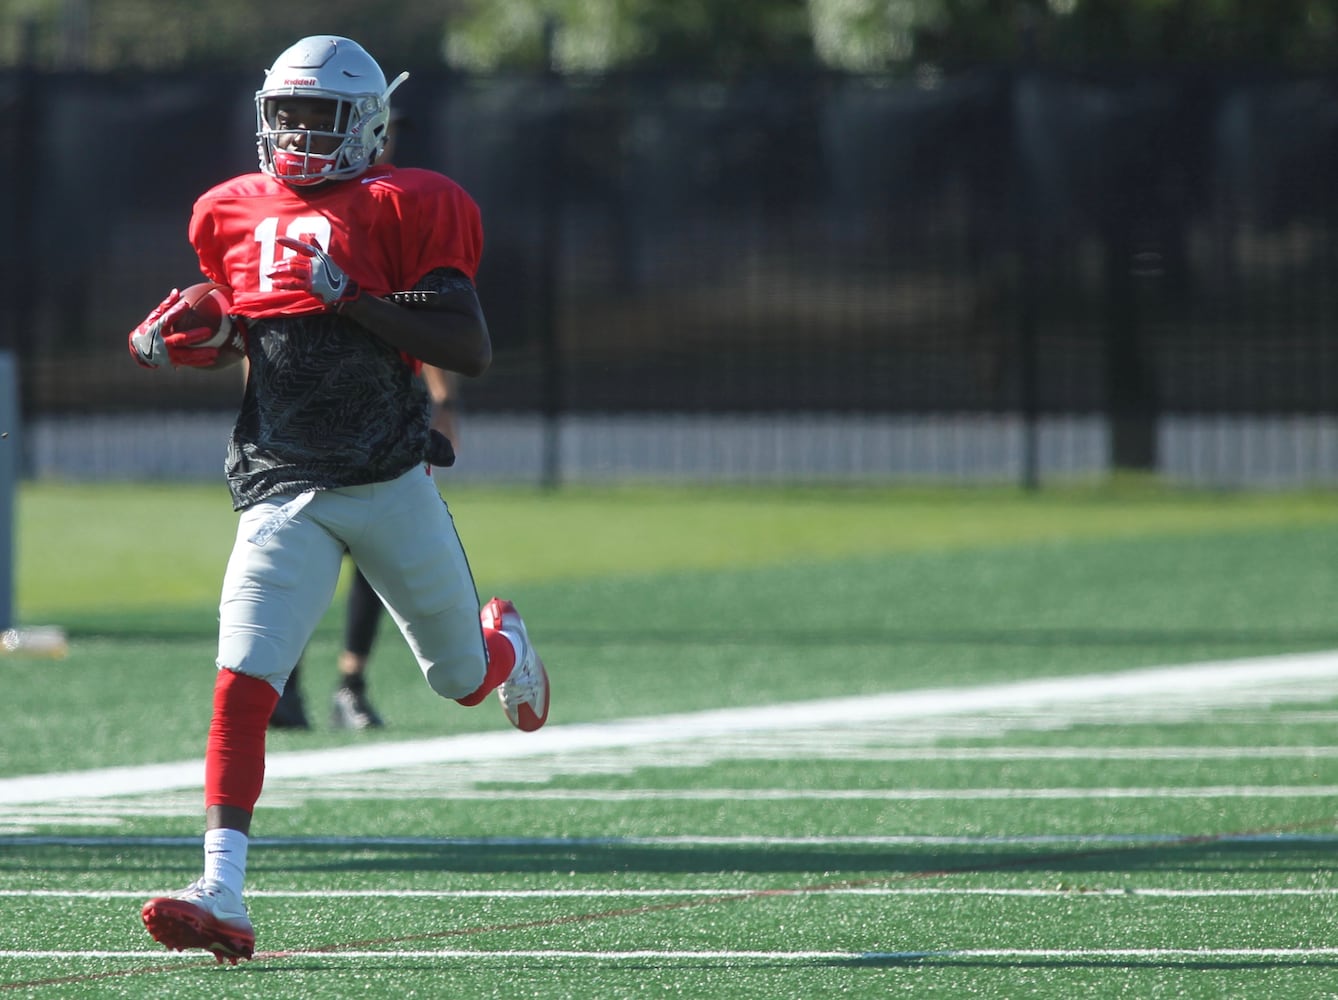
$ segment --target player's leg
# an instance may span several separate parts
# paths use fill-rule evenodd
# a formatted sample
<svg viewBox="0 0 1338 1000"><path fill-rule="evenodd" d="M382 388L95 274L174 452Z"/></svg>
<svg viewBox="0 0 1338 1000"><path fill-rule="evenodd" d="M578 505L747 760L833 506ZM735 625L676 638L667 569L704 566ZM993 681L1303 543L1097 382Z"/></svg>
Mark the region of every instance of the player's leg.
<svg viewBox="0 0 1338 1000"><path fill-rule="evenodd" d="M505 680L495 688L508 720L522 731L534 731L546 724L549 707L549 679L543 663L529 638L525 623L511 601L493 597L480 612L481 625L488 645L490 658L509 656L510 664ZM478 704L492 688L485 689L459 701L465 705Z"/></svg>
<svg viewBox="0 0 1338 1000"><path fill-rule="evenodd" d="M491 691L498 690L509 719L523 729L537 729L547 717L548 677L513 606L506 602L491 602L481 617L470 567L449 511L431 478L413 472L389 485L378 495L374 517L353 554L407 640L430 686L439 694L470 706L480 703ZM523 713L516 707L522 700L531 707Z"/></svg>
<svg viewBox="0 0 1338 1000"><path fill-rule="evenodd" d="M205 867L202 877L182 892L149 900L142 909L143 920L153 938L171 949L205 948L222 961L251 957L255 935L242 900L251 816L263 783L266 728L284 682L333 595L344 548L303 505L317 507L319 498L306 496L260 503L242 514L223 585L214 705L205 755Z"/></svg>
<svg viewBox="0 0 1338 1000"><path fill-rule="evenodd" d="M478 600L463 548L432 480L418 470L382 487L366 515L368 524L351 545L351 554L406 638L431 688L444 698L458 698L473 692L487 676L487 659L478 616Z"/></svg>
<svg viewBox="0 0 1338 1000"><path fill-rule="evenodd" d="M331 725L336 728L357 729L376 728L383 725L383 721L372 705L367 691L366 668L384 609L381 600L356 564L347 599L344 635L344 648L340 654L338 664L340 683L332 698Z"/></svg>

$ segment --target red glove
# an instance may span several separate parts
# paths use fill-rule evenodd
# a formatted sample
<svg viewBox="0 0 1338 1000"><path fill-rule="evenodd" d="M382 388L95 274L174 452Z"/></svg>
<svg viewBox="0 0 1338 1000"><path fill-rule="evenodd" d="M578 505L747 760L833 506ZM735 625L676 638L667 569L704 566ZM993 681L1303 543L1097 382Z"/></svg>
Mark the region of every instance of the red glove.
<svg viewBox="0 0 1338 1000"><path fill-rule="evenodd" d="M296 255L282 259L268 275L276 289L305 291L324 302L336 312L342 312L346 306L361 296L361 289L320 246L315 237L307 235L308 243L285 236L276 238L279 244L296 251Z"/></svg>
<svg viewBox="0 0 1338 1000"><path fill-rule="evenodd" d="M144 368L160 368L165 360L174 366L211 367L217 360L218 348L197 348L193 346L210 339L215 332L206 327L180 331L174 329L174 322L189 306L175 287L162 302L129 334L128 345L131 357Z"/></svg>
<svg viewBox="0 0 1338 1000"><path fill-rule="evenodd" d="M211 338L215 333L206 327L197 329L173 333L163 338L169 359L174 366L183 367L212 368L216 366L223 345L211 346L193 346ZM234 330L243 330L240 317L231 317ZM224 343L231 343L231 339Z"/></svg>

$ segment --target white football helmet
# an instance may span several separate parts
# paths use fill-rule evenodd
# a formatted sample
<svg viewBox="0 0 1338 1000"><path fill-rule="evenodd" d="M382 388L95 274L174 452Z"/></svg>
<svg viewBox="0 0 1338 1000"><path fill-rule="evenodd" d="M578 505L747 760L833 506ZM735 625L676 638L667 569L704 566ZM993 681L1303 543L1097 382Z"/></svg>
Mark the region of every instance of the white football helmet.
<svg viewBox="0 0 1338 1000"><path fill-rule="evenodd" d="M375 160L384 146L390 113L389 96L409 75L403 71L388 87L379 65L358 43L340 36L319 35L303 38L281 54L267 72L262 89L256 93L258 157L261 170L290 185L302 186L355 177L364 172ZM284 97L332 101L334 125L330 131L278 126L277 108Z"/></svg>

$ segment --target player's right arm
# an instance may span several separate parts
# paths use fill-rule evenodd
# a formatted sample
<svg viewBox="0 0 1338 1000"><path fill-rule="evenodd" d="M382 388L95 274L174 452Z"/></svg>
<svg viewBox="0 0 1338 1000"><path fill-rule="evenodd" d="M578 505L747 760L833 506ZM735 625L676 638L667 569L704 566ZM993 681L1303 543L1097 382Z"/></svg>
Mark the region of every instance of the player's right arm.
<svg viewBox="0 0 1338 1000"><path fill-rule="evenodd" d="M131 356L142 368L158 368L167 362L173 366L192 367L212 367L217 359L218 349L195 347L213 335L213 331L203 327L189 330L176 330L175 323L188 306L179 289L173 288L166 298L129 334L128 345Z"/></svg>

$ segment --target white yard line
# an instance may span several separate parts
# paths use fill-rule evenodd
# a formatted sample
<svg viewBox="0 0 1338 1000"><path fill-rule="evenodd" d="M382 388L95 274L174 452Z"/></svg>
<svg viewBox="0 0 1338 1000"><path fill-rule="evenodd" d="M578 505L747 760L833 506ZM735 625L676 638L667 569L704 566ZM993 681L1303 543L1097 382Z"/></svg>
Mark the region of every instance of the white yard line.
<svg viewBox="0 0 1338 1000"><path fill-rule="evenodd" d="M451 791L451 801L555 801L619 803L688 801L693 802L841 801L946 801L1112 799L1170 798L1181 799L1220 798L1338 798L1338 785L1260 785L1200 786L1184 785L1147 787L1064 787L1018 788L996 787L964 788L858 789L723 788L709 789L524 789Z"/></svg>
<svg viewBox="0 0 1338 1000"><path fill-rule="evenodd" d="M1338 947L1304 948L1212 948L1190 949L1159 948L1065 949L972 949L921 951L855 952L848 951L666 950L598 951L546 949L542 950L384 949L258 952L255 957L258 961L316 957L323 961L352 960L461 959L551 959L604 962L659 960L686 961L846 961L852 963L927 963L985 959L1059 961L1106 960L1117 959L1197 961L1229 959L1275 960L1322 959L1338 957ZM121 959L161 961L175 959L196 963L210 957L197 951L179 954L145 950L0 950L0 959L65 960L96 960Z"/></svg>
<svg viewBox="0 0 1338 1000"><path fill-rule="evenodd" d="M488 762L734 737L742 734L844 728L863 724L1025 712L1095 704L1105 707L1130 703L1175 704L1195 709L1264 705L1279 701L1308 701L1338 693L1338 652L1327 651L965 687L933 688L740 709L725 709L588 724L552 725L532 735L507 730L425 740L363 744L326 750L271 753L267 758L266 781L351 774L441 763ZM203 784L202 760L172 763L0 778L0 806L82 800L200 788Z"/></svg>
<svg viewBox="0 0 1338 1000"><path fill-rule="evenodd" d="M384 849L423 847L561 849L583 848L710 847L1004 847L1037 846L1072 847L1183 845L1189 837L1175 833L1088 833L1080 834L1034 834L977 836L915 835L768 836L764 835L715 836L691 835L629 837L435 837L382 836L376 837L331 836L252 837L252 845L297 848L361 848L371 844ZM76 835L17 834L4 836L4 845L15 847L56 846L80 847L159 848L195 847L201 842L198 836ZM1213 834L1213 843L1326 846L1338 843L1338 833L1303 833L1283 831Z"/></svg>
<svg viewBox="0 0 1338 1000"><path fill-rule="evenodd" d="M837 896L948 896L1088 898L1096 899L1105 897L1196 898L1326 897L1338 895L1338 887L1207 889L1126 888L1105 889L1061 888L866 887L747 888L733 887L685 889L637 889L405 890L387 889L365 890L247 890L246 899L268 898L275 899L546 899L569 898L685 898L751 897L768 895ZM156 890L71 890L39 889L31 890L0 890L0 898L142 899Z"/></svg>
<svg viewBox="0 0 1338 1000"><path fill-rule="evenodd" d="M983 747L866 748L859 752L860 761L913 762L954 761L973 762L1090 761L1131 761L1135 762L1324 759L1338 758L1338 745L1208 746L1180 746L1158 745L1134 746L1072 746L1017 747Z"/></svg>

